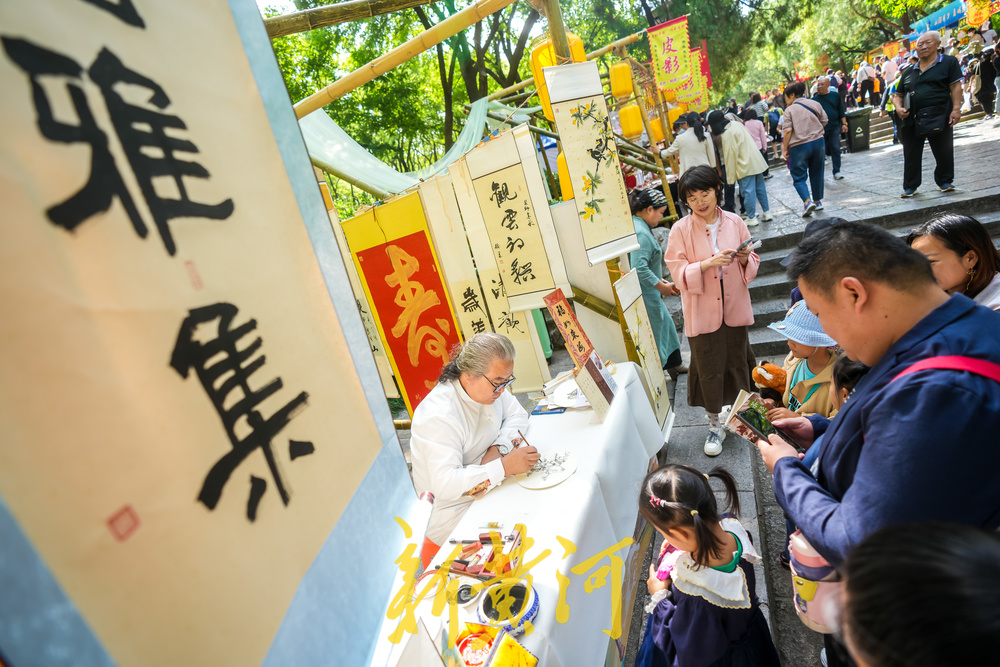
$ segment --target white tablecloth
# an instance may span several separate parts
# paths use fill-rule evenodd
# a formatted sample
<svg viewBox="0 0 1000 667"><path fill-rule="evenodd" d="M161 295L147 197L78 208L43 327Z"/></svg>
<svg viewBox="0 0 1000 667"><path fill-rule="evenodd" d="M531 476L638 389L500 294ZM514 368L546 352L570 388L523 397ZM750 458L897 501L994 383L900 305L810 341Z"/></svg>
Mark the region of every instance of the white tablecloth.
<svg viewBox="0 0 1000 667"><path fill-rule="evenodd" d="M583 575L572 574L571 568L626 538L633 538L638 514L637 500L640 483L647 471L649 460L661 447L664 440L637 373L637 365L621 362L614 377L619 387L604 424L598 424L593 410L570 410L562 414L531 416L526 439L541 452L570 450L579 461L576 473L559 485L543 490L527 490L510 477L497 489L473 503L451 536L460 539L475 538L489 521L501 521L505 535L522 522L534 544L525 556L530 563L548 549L552 552L530 570L541 603L532 634L518 638L546 667L603 665L608 645L612 613L610 572L604 586L585 593L584 583L590 573L611 562L607 556ZM570 579L566 597L570 617L566 623L557 623L556 612L559 590L556 570ZM556 536L571 540L577 551L568 555ZM445 544L435 561L443 560L453 545ZM615 552L624 560L628 553L628 546Z"/></svg>

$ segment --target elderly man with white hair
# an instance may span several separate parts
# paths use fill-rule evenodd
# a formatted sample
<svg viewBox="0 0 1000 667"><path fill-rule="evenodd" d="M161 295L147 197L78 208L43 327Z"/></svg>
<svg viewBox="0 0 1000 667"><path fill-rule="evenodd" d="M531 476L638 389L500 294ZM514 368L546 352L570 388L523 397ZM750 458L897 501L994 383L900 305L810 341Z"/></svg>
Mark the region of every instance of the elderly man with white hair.
<svg viewBox="0 0 1000 667"><path fill-rule="evenodd" d="M832 174L834 179L842 179L841 170L841 159L840 144L841 134L847 132L847 125L846 108L842 99L836 90L830 90L830 78L822 75L818 80L816 93L812 96L814 100L820 103L826 113L828 119L824 129L825 148L826 154L830 156L832 164Z"/></svg>
<svg viewBox="0 0 1000 667"><path fill-rule="evenodd" d="M962 74L960 64L955 57L937 53L942 39L937 31L929 31L922 34L915 43L919 61L900 75L896 92L892 97L894 108L901 119L900 136L904 155L903 198L912 197L921 183L921 166L923 147L926 138L936 161L934 180L942 192L953 192L954 167L953 125L961 118Z"/></svg>

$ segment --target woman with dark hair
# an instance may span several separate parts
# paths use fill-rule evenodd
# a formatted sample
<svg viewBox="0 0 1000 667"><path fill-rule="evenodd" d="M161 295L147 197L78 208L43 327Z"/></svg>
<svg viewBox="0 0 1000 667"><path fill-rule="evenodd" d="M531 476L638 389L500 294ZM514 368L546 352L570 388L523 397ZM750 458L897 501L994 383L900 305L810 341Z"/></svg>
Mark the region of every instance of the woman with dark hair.
<svg viewBox="0 0 1000 667"><path fill-rule="evenodd" d="M826 113L821 104L814 100L804 98L806 90L804 82L796 82L786 86L784 94L787 105L783 119L783 154L786 155L795 190L803 201L802 217L808 217L816 210L823 210L824 187L823 182L825 147L825 127L829 121ZM811 185L812 193L806 182L808 178Z"/></svg>
<svg viewBox="0 0 1000 667"><path fill-rule="evenodd" d="M723 406L734 401L741 389L748 390L752 387L750 371L757 364L749 342L748 327L754 321L748 286L757 274L760 259L744 242L750 240L750 233L742 219L721 209L722 181L713 169L700 165L685 172L679 182L679 196L693 212L673 225L664 259L681 294L686 333L692 350L688 386L688 404L706 408L710 427L704 450L709 457L721 453L724 433L718 417Z"/></svg>
<svg viewBox="0 0 1000 667"><path fill-rule="evenodd" d="M680 170L680 175L693 166L704 165L714 168L716 164L714 147L707 137L699 114L692 112L682 117L689 129L678 135L672 144L661 152L661 159L679 154Z"/></svg>
<svg viewBox="0 0 1000 667"><path fill-rule="evenodd" d="M982 665L991 663L1000 653L1000 614L996 605L1000 595L1000 535L993 531L956 524L930 523L889 527L869 535L850 553L846 565L844 606L841 623L848 650L859 667L937 667L941 665Z"/></svg>
<svg viewBox="0 0 1000 667"><path fill-rule="evenodd" d="M1000 255L986 230L975 218L956 214L940 214L913 230L907 237L907 243L927 257L938 285L949 294L960 293L993 310L1000 311Z"/></svg>
<svg viewBox="0 0 1000 667"><path fill-rule="evenodd" d="M663 192L658 189L651 188L633 193L630 199L634 227L640 248L628 254L630 265L636 269L647 314L657 347L662 366L674 382L679 375L687 372L687 368L682 365L679 337L672 319L663 301L662 296L676 296L679 292L674 284L663 279L664 253L650 230L659 225L668 202Z"/></svg>
<svg viewBox="0 0 1000 667"><path fill-rule="evenodd" d="M767 193L763 175L768 169L767 163L757 148L750 134L742 124L731 122L719 111L712 111L707 118L713 133L721 136L727 183L739 182L741 197L746 210L748 226L757 226L761 220L768 221L773 218L770 213ZM760 220L755 216L758 200L761 206L762 214Z"/></svg>
<svg viewBox="0 0 1000 667"><path fill-rule="evenodd" d="M485 332L476 334L452 350L449 363L443 368L437 384L416 408L412 420L410 445L413 482L417 493L429 492L434 495L434 505L421 555L424 566L428 565L473 500L501 483L505 477L527 472L540 460L537 450L530 446L511 447L528 425L527 413L510 393L503 391L515 380L513 373L515 350L510 340L500 334Z"/></svg>

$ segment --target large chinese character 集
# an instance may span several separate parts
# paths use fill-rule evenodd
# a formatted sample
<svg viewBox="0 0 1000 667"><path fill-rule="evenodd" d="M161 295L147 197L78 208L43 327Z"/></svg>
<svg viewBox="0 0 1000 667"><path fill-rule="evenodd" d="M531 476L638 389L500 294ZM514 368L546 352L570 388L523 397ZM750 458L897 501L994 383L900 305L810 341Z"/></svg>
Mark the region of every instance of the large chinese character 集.
<svg viewBox="0 0 1000 667"><path fill-rule="evenodd" d="M232 449L217 461L205 478L197 499L211 510L215 509L227 482L238 466L254 451L261 450L284 505L288 505L290 498L276 461L272 441L289 423L297 411L307 405L308 393L302 392L266 419L257 409L263 402L283 387L282 379L275 378L258 389L251 389L249 381L251 376L264 365L265 356L261 355L250 361L263 344L260 337L240 348L236 345L256 329L256 321L252 320L233 328L233 321L239 309L225 302L193 309L181 325L170 363L171 367L185 379L193 369L222 421ZM266 481L250 475L251 486L246 515L252 523L256 518L258 505L267 487ZM314 446L311 442L289 440L289 460L314 453Z"/></svg>

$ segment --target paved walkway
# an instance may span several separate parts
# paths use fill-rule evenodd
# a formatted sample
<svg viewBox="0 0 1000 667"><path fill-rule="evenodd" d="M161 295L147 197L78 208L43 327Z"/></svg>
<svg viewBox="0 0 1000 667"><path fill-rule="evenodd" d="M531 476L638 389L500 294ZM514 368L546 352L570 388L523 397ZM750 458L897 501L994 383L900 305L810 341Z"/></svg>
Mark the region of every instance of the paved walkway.
<svg viewBox="0 0 1000 667"><path fill-rule="evenodd" d="M1000 182L995 167L1000 163L1000 120L979 119L961 123L955 129L955 192L942 194L936 187L933 179L934 159L929 147L925 146L922 167L922 184L913 198L901 199L903 162L902 146L884 142L867 151L843 155L842 170L843 180L834 181L828 157L824 181L824 210L818 216L859 220L911 213L950 202L967 202L989 196L1000 196ZM774 220L760 225L754 233L764 239L801 231L808 219L801 219L802 202L794 190L788 168L772 168L773 178L766 181L769 201Z"/></svg>

